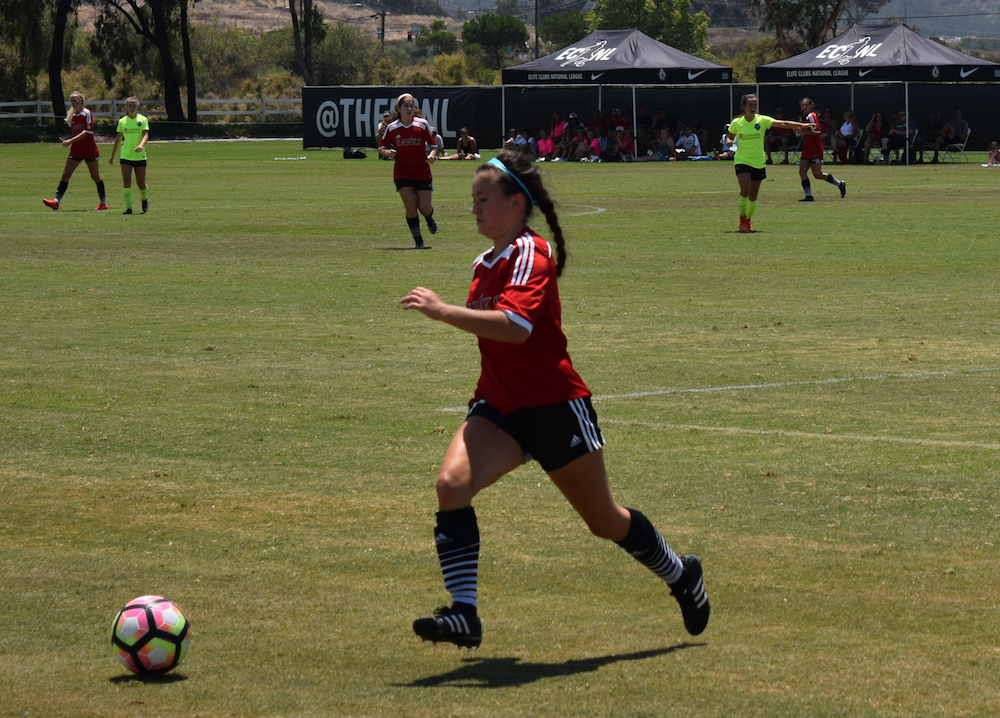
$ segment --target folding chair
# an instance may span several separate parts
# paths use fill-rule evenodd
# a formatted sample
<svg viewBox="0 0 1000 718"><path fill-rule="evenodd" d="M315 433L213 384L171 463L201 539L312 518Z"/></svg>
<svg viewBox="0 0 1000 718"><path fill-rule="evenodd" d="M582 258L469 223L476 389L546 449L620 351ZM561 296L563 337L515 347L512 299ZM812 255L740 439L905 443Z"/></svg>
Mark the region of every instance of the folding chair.
<svg viewBox="0 0 1000 718"><path fill-rule="evenodd" d="M971 161L966 154L965 150L968 140L971 135L971 127L965 138L962 142L955 142L946 144L943 148L944 156L940 161L945 161L958 162L960 159L965 162Z"/></svg>

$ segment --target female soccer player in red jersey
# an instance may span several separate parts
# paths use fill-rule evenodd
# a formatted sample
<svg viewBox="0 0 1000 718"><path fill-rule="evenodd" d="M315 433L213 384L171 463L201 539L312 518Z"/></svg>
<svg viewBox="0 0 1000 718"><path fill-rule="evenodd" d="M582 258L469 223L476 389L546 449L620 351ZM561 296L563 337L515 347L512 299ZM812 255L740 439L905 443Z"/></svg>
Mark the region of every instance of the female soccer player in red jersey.
<svg viewBox="0 0 1000 718"><path fill-rule="evenodd" d="M796 131L802 136L802 150L799 163L799 173L801 182L805 195L801 202L814 202L808 173L811 166L815 179L823 180L838 187L842 199L846 194L846 182L839 180L833 175L822 172L822 163L824 155L824 150L821 138L823 130L821 123L815 111L813 101L809 98L804 98L800 104L803 115L803 121L809 125L809 129Z"/></svg>
<svg viewBox="0 0 1000 718"><path fill-rule="evenodd" d="M418 212L424 215L431 235L437 232L437 224L433 215L432 195L433 187L430 165L436 161L437 144L427 122L419 116L414 97L405 92L397 99L396 116L389 124L380 142L379 153L388 159L394 159L394 181L405 208L406 220L418 250L425 248L421 232ZM427 154L425 150L425 143L429 143L433 149Z"/></svg>
<svg viewBox="0 0 1000 718"><path fill-rule="evenodd" d="M401 300L402 305L477 336L483 369L465 421L454 436L447 451L436 484L438 507L435 537L440 565L453 604L413 623L414 632L425 640L450 642L470 649L481 644L481 623L477 614L479 531L472 500L482 490L533 457L596 536L614 541L667 582L680 605L686 630L696 636L706 628L710 610L699 558L692 555L678 557L642 513L618 505L612 497L603 456L604 440L591 402L589 389L572 366L561 324L561 309L557 281L566 261L565 243L555 208L534 164L520 151L506 150L477 169L472 186L472 211L480 234L493 241L493 246L473 261L473 278L466 306L448 305L432 290L418 286ZM552 232L553 246L526 225L536 204Z"/></svg>
<svg viewBox="0 0 1000 718"><path fill-rule="evenodd" d="M99 204L96 210L108 210L104 183L101 179L99 169L99 151L94 135L94 120L91 111L84 107L85 99L81 92L75 91L70 96L71 108L66 117L66 122L71 127L72 136L62 142L63 146L70 147L70 152L54 199L43 199L44 204L54 210L58 210L72 174L81 162L86 162L92 178L96 184L99 197Z"/></svg>

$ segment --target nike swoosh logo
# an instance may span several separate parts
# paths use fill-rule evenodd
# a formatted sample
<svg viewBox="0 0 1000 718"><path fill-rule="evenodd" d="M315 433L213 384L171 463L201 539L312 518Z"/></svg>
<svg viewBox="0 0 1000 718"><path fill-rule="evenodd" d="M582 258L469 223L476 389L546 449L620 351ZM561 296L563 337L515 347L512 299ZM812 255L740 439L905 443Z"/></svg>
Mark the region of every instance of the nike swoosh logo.
<svg viewBox="0 0 1000 718"><path fill-rule="evenodd" d="M874 68L870 69L864 70L859 70L858 76L860 77L864 77L868 74L873 71Z"/></svg>
<svg viewBox="0 0 1000 718"><path fill-rule="evenodd" d="M601 72L603 73L592 73L591 75L591 79L592 81L598 79L606 73Z"/></svg>
<svg viewBox="0 0 1000 718"><path fill-rule="evenodd" d="M695 79L706 72L708 70L703 70L696 72L688 70L688 79L691 80Z"/></svg>
<svg viewBox="0 0 1000 718"><path fill-rule="evenodd" d="M969 76L980 68L974 68L970 70L966 70L964 67L960 72L960 76L963 80Z"/></svg>

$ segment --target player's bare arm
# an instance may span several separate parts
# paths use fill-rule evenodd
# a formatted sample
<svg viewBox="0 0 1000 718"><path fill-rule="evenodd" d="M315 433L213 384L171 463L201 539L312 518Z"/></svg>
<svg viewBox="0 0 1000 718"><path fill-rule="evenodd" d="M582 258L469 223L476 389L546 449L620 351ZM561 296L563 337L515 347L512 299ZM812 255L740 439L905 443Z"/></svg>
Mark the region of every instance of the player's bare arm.
<svg viewBox="0 0 1000 718"><path fill-rule="evenodd" d="M447 304L433 291L423 287L417 287L399 301L407 309L415 309L432 319L440 321L483 338L514 344L522 344L530 337L530 331L524 327L513 322L506 313L496 310L475 310L465 307Z"/></svg>

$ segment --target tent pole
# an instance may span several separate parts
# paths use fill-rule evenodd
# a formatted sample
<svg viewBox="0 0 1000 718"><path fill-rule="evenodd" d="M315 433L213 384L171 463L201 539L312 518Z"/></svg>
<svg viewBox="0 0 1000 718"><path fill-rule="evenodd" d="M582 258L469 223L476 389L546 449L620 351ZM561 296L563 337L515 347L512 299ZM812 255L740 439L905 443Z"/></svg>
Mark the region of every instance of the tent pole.
<svg viewBox="0 0 1000 718"><path fill-rule="evenodd" d="M633 140L635 140L636 130L637 109L636 102L636 87L634 84L632 87L632 130Z"/></svg>
<svg viewBox="0 0 1000 718"><path fill-rule="evenodd" d="M501 125L502 135L506 132L507 125L506 116L506 87L503 87L501 91L501 111L502 121ZM504 138L501 136L500 147L502 151L504 144Z"/></svg>
<svg viewBox="0 0 1000 718"><path fill-rule="evenodd" d="M906 124L904 130L904 151L906 160L904 164L909 165L910 163L910 139L908 135L908 130L910 122L911 122L909 108L909 83L908 81L904 83L904 100L906 119Z"/></svg>

